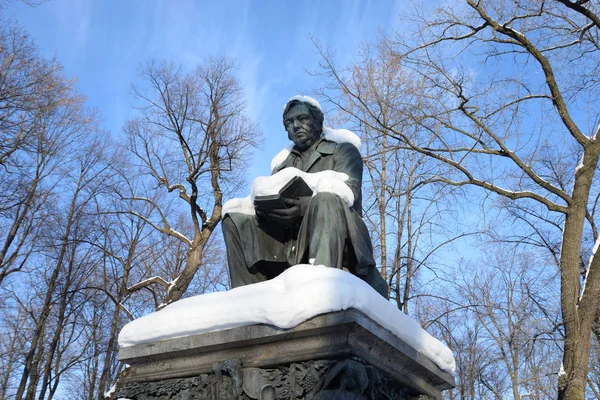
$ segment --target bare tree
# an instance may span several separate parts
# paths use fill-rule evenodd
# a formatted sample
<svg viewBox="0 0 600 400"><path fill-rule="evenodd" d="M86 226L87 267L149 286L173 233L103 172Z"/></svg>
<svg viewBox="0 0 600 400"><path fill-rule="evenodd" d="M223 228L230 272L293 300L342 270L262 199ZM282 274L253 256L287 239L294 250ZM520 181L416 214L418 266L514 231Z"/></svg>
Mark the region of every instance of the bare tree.
<svg viewBox="0 0 600 400"><path fill-rule="evenodd" d="M23 309L16 307L16 310L12 308L7 308L2 310L2 338L0 342L0 398L7 399L15 390L12 380L18 373L18 369L20 365L20 358L21 352L27 341L26 335L23 335L23 330L26 329L28 317ZM2 296L3 303L7 305L15 304L7 297Z"/></svg>
<svg viewBox="0 0 600 400"><path fill-rule="evenodd" d="M378 258L382 277L388 281L390 296L404 312L408 313L410 300L419 288L414 285L423 269L435 270L435 258L446 248L467 234L459 232L466 227L451 226L449 217L453 210L449 205L456 189L446 184L424 183L431 177L442 174L439 163L422 154L411 151L400 145L378 121L384 121L412 138L427 133L434 142L435 135L423 130L409 118L416 101L427 103L426 99L419 99L420 82L404 70L379 47L372 45L362 45L359 60L346 70L348 79L345 83L352 93L360 93L362 103L344 100L344 95L336 96L334 102L343 109L339 118L352 125L353 130L361 133L364 151L365 169L369 178L365 185L365 218L372 233L375 253ZM326 86L319 94L327 98L331 93ZM315 46L325 55L326 49L314 39ZM377 119L366 106L377 111ZM325 62L333 63L332 59L326 55Z"/></svg>
<svg viewBox="0 0 600 400"><path fill-rule="evenodd" d="M73 389L73 398L101 398L121 368L117 359L117 334L124 323L155 308L164 301L164 294L146 285L143 290L131 284L145 279L160 270L168 276L179 276L186 270L188 243L152 229L159 203L165 216L181 218L172 220L186 235L195 230L193 222L182 218L181 208L169 207L167 196L146 196L153 201L139 200L136 184L146 185L154 179L151 170L146 169L146 179L136 179L139 165L129 164L129 180L120 180L126 162L99 127L97 116L85 108L84 100L71 81L65 78L58 63L40 58L32 41L20 27L0 23L0 337L0 398L51 399L64 388ZM239 173L225 171L241 161L236 158L252 141L232 143L238 130L255 128L241 118L233 118L227 112L236 112L237 87L230 86L228 74L219 75L209 67L187 77L196 96L184 119L187 126L180 131L182 140L189 140L203 128L188 130L188 125L203 126L209 138L188 149L188 162L196 166L195 187L185 190L186 180L174 190L183 198L192 198L203 234L215 228L200 208L220 204L221 199L204 193L202 185L227 191ZM223 280L215 247L204 246L202 270L205 280L199 284L198 291L214 290ZM164 169L176 174L165 176L170 180L181 178L179 166L164 158ZM164 122L143 118L145 107L139 120L131 123L141 128ZM215 108L199 109L210 98ZM215 79L200 84L202 76ZM173 149L156 147L171 155ZM115 186L121 195L115 200ZM197 235L195 244L204 240ZM223 84L231 91L220 90Z"/></svg>
<svg viewBox="0 0 600 400"><path fill-rule="evenodd" d="M519 251L514 249L511 244L500 242L486 247L479 258L472 262L461 261L462 268L447 273L437 289L418 298L417 316L426 328L447 342L454 352L457 363L457 388L447 394L449 398L472 399L544 399L556 397L557 393L556 382L557 370L560 363L560 341L562 334L555 300L559 287L553 284L554 272L546 269L544 263L539 261L545 257L545 252L529 248Z"/></svg>
<svg viewBox="0 0 600 400"><path fill-rule="evenodd" d="M132 271L136 265L142 264L141 259L145 259L152 263L150 251L153 247L151 242L147 240L150 235L145 221L132 215L122 214L112 214L113 210L117 209L122 205L111 202L106 206L109 213L99 213L98 225L103 229L102 242L94 244L102 249L105 256L102 274L97 277L93 288L108 296L112 309L106 322L108 330L97 329L91 332L95 335L105 335L104 347L98 349L98 365L90 371L90 376L98 383L87 380L88 389L87 397L91 400L95 398L103 399L105 392L109 390L109 385L116 376L118 369L118 344L117 339L119 331L123 324L133 319L134 315L126 303L130 295L128 288Z"/></svg>
<svg viewBox="0 0 600 400"><path fill-rule="evenodd" d="M80 347L83 354L74 368L80 372L73 374L78 378L68 383L79 398L94 399L104 399L104 394L123 367L118 361L118 334L123 325L136 317L155 309L157 303L150 301L156 298L145 293L128 291L129 282L143 276L147 267L156 264L155 252L168 251L168 246L159 246L163 241L159 234L150 229L145 221L129 213L114 213L123 206L123 199L115 196L114 187L118 186L122 194L123 187L133 185L135 180L127 182L120 181L118 172L122 169L124 160L112 158L110 168L114 181L105 181L103 195L95 197L93 216L95 236L88 238L79 238L81 242L98 253L99 264L77 289L89 298L82 307L83 316L79 328L81 340ZM136 211L144 215L150 213L150 207L138 207Z"/></svg>
<svg viewBox="0 0 600 400"><path fill-rule="evenodd" d="M40 239L43 243L44 250L37 259L46 270L31 271L30 286L38 286L37 293L30 294L33 307L27 307L27 297L17 292L17 296L32 318L32 328L22 361L24 366L16 393L15 399L53 398L63 374L79 361L82 351L77 342L83 323L81 311L91 294L83 290L91 273L100 266L100 258L94 248L84 244L96 240L96 232L90 225L94 202L110 177L109 170L110 161L105 160L106 138L91 131L85 131L85 142L77 143L78 147L71 148L72 161L64 172L57 187L62 195L56 195L56 201L63 196L67 207L62 209L63 203L58 201L50 208L52 212L46 220L45 233ZM42 280L36 279L36 273L46 277Z"/></svg>
<svg viewBox="0 0 600 400"><path fill-rule="evenodd" d="M39 224L37 218L53 184L47 182L58 166L65 162L65 149L74 138L70 138L81 126L89 123L75 114L80 107L82 101L74 91L71 83L62 76L60 66L53 61L44 60L37 53L37 49L24 30L13 24L7 23L0 28L0 170L0 266L0 286L7 276L22 269L33 250L34 236Z"/></svg>
<svg viewBox="0 0 600 400"><path fill-rule="evenodd" d="M370 178L367 183L366 198L372 205L366 208L365 216L372 232L376 233L374 243L380 254L381 275L388 281L390 296L401 310L407 314L414 295L424 289L416 285L418 276L423 269L428 269L434 274L438 266L435 260L437 255L452 243L469 234L452 232L449 223L452 210L448 205L449 199L455 197L451 189L444 185L423 185L419 183L431 175L436 166L427 163L428 159L422 155L401 150L393 143L386 141L387 136L378 132L372 136L367 134L365 142L366 146L365 165Z"/></svg>
<svg viewBox="0 0 600 400"><path fill-rule="evenodd" d="M581 257L589 243L599 243L596 222L598 188L594 178L600 154L597 88L600 21L598 5L592 2L563 0L547 1L520 0L500 2L465 0L464 7L455 5L431 12L417 11L407 23L415 30L381 40L381 49L422 83L420 98L430 99L427 107L415 107L408 117L430 134L413 138L379 117L379 109L367 103L348 83L348 78L325 57L324 67L332 86L344 94L331 98L342 106L347 102L358 104L370 113L372 119L364 122L385 131L402 145L451 168L452 173L428 179L456 186L473 186L515 202L528 212L531 221L538 227L545 224L543 209L557 215L562 232L561 246L557 254L560 272L562 322L565 330L563 358L564 373L559 380L559 399L583 399L586 385L592 328L600 300L600 257L595 257L595 245L589 261L583 265L585 280L581 280Z"/></svg>
<svg viewBox="0 0 600 400"><path fill-rule="evenodd" d="M487 370L494 361L493 352L481 338L482 327L478 320L472 318L469 305L462 303L461 298L451 302L449 298L435 299L434 306L430 311L431 315L420 315L425 322L425 326L445 341L454 352L456 363L456 388L451 389L444 393L446 398L467 400L487 398L491 397L486 386L482 382L484 377L488 377ZM419 312L423 306L421 301ZM486 378L486 384L490 381Z"/></svg>
<svg viewBox="0 0 600 400"><path fill-rule="evenodd" d="M106 176L103 150L106 137L100 132L96 115L85 108L84 100L71 81L65 78L59 65L53 60L48 61L38 55L36 47L23 29L7 22L0 27L0 170L0 289L8 307L0 320L0 331L5 336L1 387L1 397L19 398L52 398L62 377L80 359L82 347L78 341L82 321L79 312L88 295L79 290L89 271L95 267L94 257L80 246L83 237L90 241L95 231L87 223L87 206L96 199ZM11 319L14 315L21 324L13 325Z"/></svg>
<svg viewBox="0 0 600 400"><path fill-rule="evenodd" d="M234 64L231 60L222 58L211 58L190 73L183 73L181 68L170 62L144 64L139 70L140 82L132 86L133 94L138 102L139 116L127 123L125 129L129 142L129 148L141 164L141 171L152 181L154 186L170 193L177 194L191 224L190 232L183 232L172 227L174 215L169 213L159 200L165 195L151 194L123 195L124 198L148 205L152 208L153 215L149 217L137 213L135 209L126 211L135 214L164 235L180 241L188 251L184 268L171 276L152 276L129 287L130 292L156 284L164 290L164 297L159 308L181 298L188 288L198 270L202 265L210 238L222 216L223 190L239 176L239 169L247 156L249 148L256 142L258 131L255 124L246 117L244 111L245 107L239 84L233 75Z"/></svg>
<svg viewBox="0 0 600 400"><path fill-rule="evenodd" d="M531 254L513 253L507 256L505 251L501 251L488 261L484 261L490 268L475 266L475 277L461 283L459 291L463 293L467 304L471 304L474 316L482 327L482 343L487 343L493 352L492 358L488 360L489 366L500 372L495 375L502 377L501 382L485 382L485 371L480 376L480 380L499 398L511 397L517 400L524 398L542 399L556 393L553 389L548 393L546 385L542 384L547 376L555 376L557 367L560 361L556 354L556 344L561 333L553 330L553 323L542 315L539 297L555 297L548 282L552 280L552 275L531 267L537 263ZM539 296L537 300L532 297L533 292Z"/></svg>

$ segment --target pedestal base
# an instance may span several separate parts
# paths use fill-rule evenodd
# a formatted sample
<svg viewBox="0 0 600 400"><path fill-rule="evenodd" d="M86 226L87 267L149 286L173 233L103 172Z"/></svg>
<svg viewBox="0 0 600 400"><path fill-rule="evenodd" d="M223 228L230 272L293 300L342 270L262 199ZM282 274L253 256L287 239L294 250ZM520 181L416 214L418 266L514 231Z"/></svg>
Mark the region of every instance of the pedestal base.
<svg viewBox="0 0 600 400"><path fill-rule="evenodd" d="M292 329L281 329L267 325L254 325L123 348L120 353L120 360L130 365L132 370L118 383L117 398L157 400L169 399L404 399L424 395L440 399L441 391L455 386L452 375L442 370L415 349L358 311L350 310L317 316Z"/></svg>

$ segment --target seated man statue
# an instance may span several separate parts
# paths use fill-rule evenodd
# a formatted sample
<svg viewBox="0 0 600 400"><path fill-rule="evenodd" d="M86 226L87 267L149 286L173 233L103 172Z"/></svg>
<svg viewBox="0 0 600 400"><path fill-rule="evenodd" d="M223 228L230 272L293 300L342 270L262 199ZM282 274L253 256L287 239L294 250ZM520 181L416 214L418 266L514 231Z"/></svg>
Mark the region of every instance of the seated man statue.
<svg viewBox="0 0 600 400"><path fill-rule="evenodd" d="M387 285L376 268L370 238L362 216L361 191L363 164L359 151L352 143L337 143L323 137L323 111L310 98L294 97L287 103L283 115L283 122L289 138L294 145L286 159L273 169L273 175L285 168L294 167L301 171L311 173L331 170L346 174L348 178L345 183L353 193L354 202L350 207L336 194L329 192L319 192L311 197L285 199L286 208L260 209L258 202L254 203L255 215L233 212L226 213L223 220L222 229L226 245L232 288L263 281L273 278L292 265L309 263L335 268L343 268L367 282L384 297L388 297Z"/></svg>

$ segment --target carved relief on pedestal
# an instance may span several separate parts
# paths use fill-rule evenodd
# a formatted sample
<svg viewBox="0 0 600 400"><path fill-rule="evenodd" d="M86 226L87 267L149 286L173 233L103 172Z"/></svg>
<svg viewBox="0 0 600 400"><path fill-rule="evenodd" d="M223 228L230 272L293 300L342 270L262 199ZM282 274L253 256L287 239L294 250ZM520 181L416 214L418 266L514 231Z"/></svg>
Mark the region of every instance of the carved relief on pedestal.
<svg viewBox="0 0 600 400"><path fill-rule="evenodd" d="M350 400L387 399L406 399L405 390L392 382L386 375L377 369L364 363L360 358L341 360L319 360L302 362L274 368L244 368L239 360L226 360L222 363L214 364L212 373L190 378L169 379L156 382L128 383L118 390L117 397L132 399L157 400L175 399L196 400L268 400L281 399Z"/></svg>

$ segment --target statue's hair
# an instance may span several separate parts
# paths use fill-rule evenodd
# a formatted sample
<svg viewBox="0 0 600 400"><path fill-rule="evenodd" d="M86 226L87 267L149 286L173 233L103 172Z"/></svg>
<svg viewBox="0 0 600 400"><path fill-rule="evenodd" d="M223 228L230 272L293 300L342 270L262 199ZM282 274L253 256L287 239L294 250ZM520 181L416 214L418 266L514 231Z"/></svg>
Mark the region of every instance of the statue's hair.
<svg viewBox="0 0 600 400"><path fill-rule="evenodd" d="M324 116L323 112L319 108L308 102L305 102L297 99L293 99L287 103L283 113L283 122L285 127L285 116L294 106L301 105L305 105L307 108L309 113L317 124L317 128L321 135L323 127Z"/></svg>

